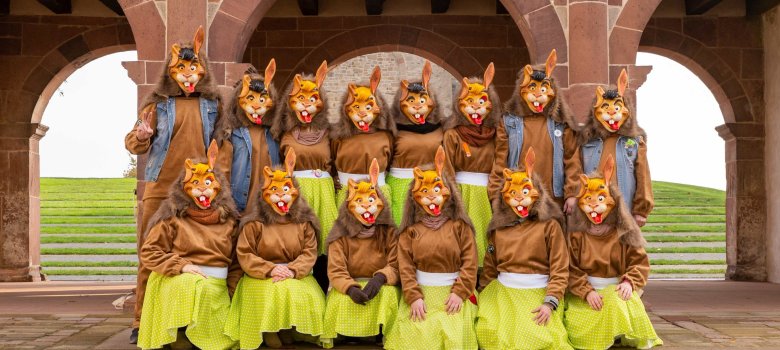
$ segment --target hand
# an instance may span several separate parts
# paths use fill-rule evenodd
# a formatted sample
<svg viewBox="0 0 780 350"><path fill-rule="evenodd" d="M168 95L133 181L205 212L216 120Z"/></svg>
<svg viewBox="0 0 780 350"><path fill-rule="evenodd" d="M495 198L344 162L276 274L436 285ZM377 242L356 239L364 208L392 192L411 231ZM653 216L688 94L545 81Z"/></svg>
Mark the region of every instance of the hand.
<svg viewBox="0 0 780 350"><path fill-rule="evenodd" d="M635 214L633 216L636 222L639 227L643 227L646 224L647 218L641 215Z"/></svg>
<svg viewBox="0 0 780 350"><path fill-rule="evenodd" d="M293 278L294 274L287 266L283 265L277 265L272 269L271 273L272 279L274 283L282 281L289 278Z"/></svg>
<svg viewBox="0 0 780 350"><path fill-rule="evenodd" d="M205 278L209 278L208 277L197 265L191 264L187 264L182 268L181 272L184 273L189 273L199 275Z"/></svg>
<svg viewBox="0 0 780 350"><path fill-rule="evenodd" d="M374 298L377 295L381 288L386 282L386 278L384 274L380 273L376 273L369 281L364 287L362 291L367 296L369 300Z"/></svg>
<svg viewBox="0 0 780 350"><path fill-rule="evenodd" d="M577 198L575 197L570 197L565 200L563 208L563 211L565 215L569 215L574 211L577 206Z"/></svg>
<svg viewBox="0 0 780 350"><path fill-rule="evenodd" d="M618 294L624 301L628 301L631 298L633 290L632 284L629 281L625 280L619 284L616 288Z"/></svg>
<svg viewBox="0 0 780 350"><path fill-rule="evenodd" d="M154 132L151 126L151 121L154 114L153 110L148 112L144 112L141 119L141 123L137 125L135 129L136 131L136 137L139 141L143 142L151 138Z"/></svg>
<svg viewBox="0 0 780 350"><path fill-rule="evenodd" d="M595 291L591 291L586 295L586 300L593 310L599 311L602 309L603 305L603 300L602 302L603 297L598 293Z"/></svg>
<svg viewBox="0 0 780 350"><path fill-rule="evenodd" d="M546 303L542 304L531 312L536 314L533 319L537 324L537 325L546 326L550 318L552 312L552 308Z"/></svg>
<svg viewBox="0 0 780 350"><path fill-rule="evenodd" d="M463 301L463 299L458 296L454 293L451 293L448 298L445 304L447 307L447 313L451 315L459 312L462 307Z"/></svg>
<svg viewBox="0 0 780 350"><path fill-rule="evenodd" d="M356 286L351 286L347 291L347 295L351 298L353 302L357 304L364 305L370 298L365 294L363 290Z"/></svg>
<svg viewBox="0 0 780 350"><path fill-rule="evenodd" d="M413 321L424 321L426 317L426 307L423 299L418 299L412 303L410 307L411 311L410 318Z"/></svg>

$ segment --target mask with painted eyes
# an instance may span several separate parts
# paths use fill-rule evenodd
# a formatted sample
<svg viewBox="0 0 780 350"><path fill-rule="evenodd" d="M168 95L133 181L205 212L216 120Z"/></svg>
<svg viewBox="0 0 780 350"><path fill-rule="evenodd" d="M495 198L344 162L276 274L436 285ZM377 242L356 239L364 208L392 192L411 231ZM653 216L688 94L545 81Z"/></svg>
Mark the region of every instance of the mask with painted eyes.
<svg viewBox="0 0 780 350"><path fill-rule="evenodd" d="M381 71L378 65L373 70L370 80L370 86L357 86L351 83L348 86L348 93L346 102L344 106L344 111L346 115L352 122L354 126L363 132L368 132L371 125L381 113L381 108L376 97L376 91L381 78Z"/></svg>
<svg viewBox="0 0 780 350"><path fill-rule="evenodd" d="M168 74L178 85L183 92L187 95L195 92L195 86L202 80L206 73L206 68L201 62L199 55L205 36L202 25L196 31L193 41L193 47L182 47L177 43L172 45L170 53L171 57L168 68Z"/></svg>
<svg viewBox="0 0 780 350"><path fill-rule="evenodd" d="M593 224L601 224L615 207L616 202L609 189L614 170L614 160L610 154L602 170L603 178L590 178L585 175L580 175L581 188L578 197L578 206L587 217Z"/></svg>
<svg viewBox="0 0 780 350"><path fill-rule="evenodd" d="M363 181L357 182L350 178L348 181L347 205L350 212L363 226L372 226L376 221L376 219L384 208L384 204L377 191L378 187L377 182L378 181L379 167L377 160L373 158L369 171L370 178L369 182Z"/></svg>
<svg viewBox="0 0 780 350"><path fill-rule="evenodd" d="M426 59L422 73L422 79L420 83L411 83L406 80L401 80L401 97L399 102L401 112L414 124L420 125L425 123L427 118L433 111L436 107L436 103L429 93L429 83L432 72L431 64Z"/></svg>
<svg viewBox="0 0 780 350"><path fill-rule="evenodd" d="M526 103L530 110L536 113L543 113L544 109L555 99L556 92L551 79L553 71L557 62L557 57L556 50L552 50L546 61L545 67L545 71L535 71L530 65L526 65L523 69L523 79L520 85L520 93L521 97Z"/></svg>
<svg viewBox="0 0 780 350"><path fill-rule="evenodd" d="M442 208L451 195L450 190L445 184L443 180L443 171L445 159L445 153L443 147L439 146L434 160L435 166L435 170L424 171L417 167L413 168L414 180L412 191L412 195L415 202L423 208L427 214L434 216L440 216Z"/></svg>
<svg viewBox="0 0 780 350"><path fill-rule="evenodd" d="M298 120L304 124L310 124L315 116L323 110L324 104L320 91L328 70L327 62L323 61L317 71L315 77L315 81L303 80L300 74L296 74L293 80L292 89L288 99L288 106L295 114Z"/></svg>
<svg viewBox="0 0 780 350"><path fill-rule="evenodd" d="M218 154L218 148L215 141L212 140L208 150L208 163L195 163L190 159L185 159L185 176L183 180L183 187L184 191L193 201L198 208L203 209L210 209L212 201L216 198L221 189L221 185L214 174L214 168Z"/></svg>
<svg viewBox="0 0 780 350"><path fill-rule="evenodd" d="M247 118L253 123L257 125L262 125L264 116L273 108L274 104L269 89L270 84L276 70L276 64L274 59L271 59L265 71L264 79L262 81L259 77L245 74L242 80L242 88L238 98L238 103L240 107L244 112Z"/></svg>
<svg viewBox="0 0 780 350"><path fill-rule="evenodd" d="M621 72L617 82L617 90L605 90L600 86L596 88L596 101L593 112L596 119L604 128L610 132L617 132L621 127L630 117L630 112L624 100L624 94L628 85L628 78L626 70L624 68Z"/></svg>
<svg viewBox="0 0 780 350"><path fill-rule="evenodd" d="M526 152L525 163L525 171L513 171L505 168L503 172L505 181L501 192L505 204L509 206L518 217L524 219L528 217L531 209L536 202L540 195L532 182L533 168L535 161L535 154L532 147Z"/></svg>
<svg viewBox="0 0 780 350"><path fill-rule="evenodd" d="M264 183L261 191L263 200L272 207L277 214L284 216L288 213L293 204L298 197L299 193L293 182L293 171L295 166L296 158L294 150L290 149L285 158L285 170L277 169L273 170L266 165L263 170L264 178Z"/></svg>
<svg viewBox="0 0 780 350"><path fill-rule="evenodd" d="M486 69L482 82L471 82L468 78L464 77L461 82L461 89L458 100L458 108L461 114L469 121L470 125L482 125L483 121L491 112L493 106L488 93L488 89L493 79L495 71L492 61Z"/></svg>

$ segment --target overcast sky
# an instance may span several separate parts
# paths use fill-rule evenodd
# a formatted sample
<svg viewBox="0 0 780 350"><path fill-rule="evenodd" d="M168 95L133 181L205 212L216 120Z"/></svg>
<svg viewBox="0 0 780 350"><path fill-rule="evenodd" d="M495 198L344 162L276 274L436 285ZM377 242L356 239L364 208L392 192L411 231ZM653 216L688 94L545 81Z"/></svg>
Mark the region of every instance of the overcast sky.
<svg viewBox="0 0 780 350"><path fill-rule="evenodd" d="M51 127L40 143L41 177L120 177L129 164L128 154L124 147L124 136L131 129L136 118L136 88L121 65L122 61L136 61L135 51L109 55L89 63L71 75L52 98L44 113L42 123ZM640 53L637 58L637 64L654 66L646 82L638 91L638 123L647 131L649 160L653 179L725 189L724 142L713 129L724 122L714 97L694 74L674 61L657 55Z"/></svg>

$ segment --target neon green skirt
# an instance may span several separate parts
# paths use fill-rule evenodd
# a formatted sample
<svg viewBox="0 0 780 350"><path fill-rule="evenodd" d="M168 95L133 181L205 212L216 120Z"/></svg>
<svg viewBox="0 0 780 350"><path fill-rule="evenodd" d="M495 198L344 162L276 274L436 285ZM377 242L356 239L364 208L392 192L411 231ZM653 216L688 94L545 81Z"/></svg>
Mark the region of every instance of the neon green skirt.
<svg viewBox="0 0 780 350"><path fill-rule="evenodd" d="M382 334L387 334L396 319L401 292L398 286L382 286L378 294L364 306L354 303L350 297L334 289L330 290L327 297L327 303L324 321L325 330L320 339L324 348L332 348L333 340L339 335L354 337L366 337L380 334L380 326ZM359 282L361 288L365 286L367 281Z"/></svg>
<svg viewBox="0 0 780 350"><path fill-rule="evenodd" d="M410 316L410 306L404 301L400 301L397 317L393 327L388 334L385 344L385 349L418 349L422 350L443 349L477 349L478 345L474 325L477 315L477 306L464 299L461 311L453 315L447 315L445 303L451 292L451 286L421 286L424 297L427 312L425 321L411 321Z"/></svg>
<svg viewBox="0 0 780 350"><path fill-rule="evenodd" d="M594 311L584 299L571 295L567 295L564 319L564 324L568 332L570 344L578 349L607 349L613 345L616 339L620 337L622 346L628 346L645 349L664 344L662 340L658 337L646 312L643 304L635 290L629 301L623 301L617 293L615 285L610 285L598 292L603 298L603 308L599 311Z"/></svg>
<svg viewBox="0 0 780 350"><path fill-rule="evenodd" d="M230 308L230 300L226 280L212 277L206 278L194 274L186 273L171 277L167 277L152 271L148 281L138 337L138 347L145 349L157 349L176 341L178 329L186 326L186 337L197 347L205 350L214 349L234 349L236 343L222 333Z"/></svg>
<svg viewBox="0 0 780 350"><path fill-rule="evenodd" d="M391 207L392 215L396 225L400 227L402 219L406 201L408 197L410 185L414 179L410 178L397 178L387 174L386 181L391 190L391 196L392 194L391 203L392 201Z"/></svg>
<svg viewBox="0 0 780 350"><path fill-rule="evenodd" d="M254 349L262 345L262 333L268 332L273 333L294 327L297 332L314 336L320 336L323 331L323 314L325 306L325 299L321 289L312 276L307 276L302 279L289 279L275 283L270 279L256 279L245 274L240 280L235 291L225 329L225 334L234 340L239 341L240 349Z"/></svg>
<svg viewBox="0 0 780 350"><path fill-rule="evenodd" d="M323 255L327 254L326 245L325 243L328 235L338 215L338 209L336 205L334 183L332 177L323 177L319 178L307 177L295 177L299 184L301 197L303 197L317 216L320 222L321 233L318 244L319 254Z"/></svg>
<svg viewBox="0 0 780 350"><path fill-rule="evenodd" d="M480 349L553 349L557 350L572 349L568 342L566 330L563 323L563 307L553 312L546 326L537 325L533 320L535 314L531 312L542 304L546 295L546 288L530 289L519 289L507 287L494 279L480 294L478 316L476 328Z"/></svg>
<svg viewBox="0 0 780 350"><path fill-rule="evenodd" d="M461 193L464 208L474 227L476 244L478 255L478 266L482 268L485 253L487 248L487 229L492 217L492 213L491 206L486 186L463 184L457 184Z"/></svg>

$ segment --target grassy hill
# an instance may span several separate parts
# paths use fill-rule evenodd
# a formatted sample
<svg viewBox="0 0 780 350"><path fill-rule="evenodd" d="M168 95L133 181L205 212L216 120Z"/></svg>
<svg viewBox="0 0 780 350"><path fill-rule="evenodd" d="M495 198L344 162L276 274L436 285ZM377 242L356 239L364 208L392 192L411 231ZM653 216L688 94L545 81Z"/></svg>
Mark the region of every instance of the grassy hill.
<svg viewBox="0 0 780 350"><path fill-rule="evenodd" d="M43 271L52 279L83 280L134 280L137 266L135 224L135 179L83 179L41 178L41 247ZM707 188L655 181L656 207L643 230L648 243L647 251L650 255L652 267L652 278L722 278L725 270L725 192Z"/></svg>

